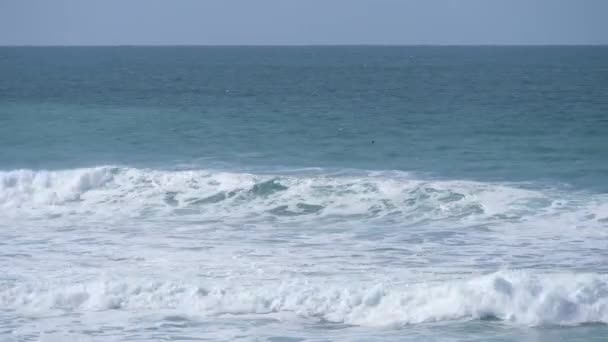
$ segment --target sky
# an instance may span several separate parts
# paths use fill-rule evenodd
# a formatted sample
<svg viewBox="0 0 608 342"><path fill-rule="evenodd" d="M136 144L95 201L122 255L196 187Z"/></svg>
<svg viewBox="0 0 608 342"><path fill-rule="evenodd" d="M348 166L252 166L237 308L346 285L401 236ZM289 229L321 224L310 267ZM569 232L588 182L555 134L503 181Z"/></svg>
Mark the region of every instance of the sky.
<svg viewBox="0 0 608 342"><path fill-rule="evenodd" d="M309 45L370 44L393 45L429 44L438 45L533 44L608 44L608 0L0 0L0 45Z"/></svg>

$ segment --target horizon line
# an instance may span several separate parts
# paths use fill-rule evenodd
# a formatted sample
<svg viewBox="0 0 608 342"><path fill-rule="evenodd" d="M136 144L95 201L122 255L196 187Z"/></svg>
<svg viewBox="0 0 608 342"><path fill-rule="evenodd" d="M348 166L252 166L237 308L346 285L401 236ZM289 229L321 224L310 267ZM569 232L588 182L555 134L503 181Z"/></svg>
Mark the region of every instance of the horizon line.
<svg viewBox="0 0 608 342"><path fill-rule="evenodd" d="M111 47L601 47L608 46L608 43L563 43L557 44L549 43L531 44L527 43L507 44L498 43L496 44L488 44L484 43L480 44L378 44L374 43L350 44L335 43L337 44L328 44L321 44L0 44L0 48L13 47Z"/></svg>

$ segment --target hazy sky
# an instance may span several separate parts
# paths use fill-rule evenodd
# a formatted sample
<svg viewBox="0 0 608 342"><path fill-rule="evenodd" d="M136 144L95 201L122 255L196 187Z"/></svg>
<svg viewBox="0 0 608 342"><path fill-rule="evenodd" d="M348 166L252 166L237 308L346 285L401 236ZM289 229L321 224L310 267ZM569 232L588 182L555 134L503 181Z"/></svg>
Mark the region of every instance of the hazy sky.
<svg viewBox="0 0 608 342"><path fill-rule="evenodd" d="M55 45L218 44L491 44L608 44L608 0L0 0L0 45Z"/></svg>

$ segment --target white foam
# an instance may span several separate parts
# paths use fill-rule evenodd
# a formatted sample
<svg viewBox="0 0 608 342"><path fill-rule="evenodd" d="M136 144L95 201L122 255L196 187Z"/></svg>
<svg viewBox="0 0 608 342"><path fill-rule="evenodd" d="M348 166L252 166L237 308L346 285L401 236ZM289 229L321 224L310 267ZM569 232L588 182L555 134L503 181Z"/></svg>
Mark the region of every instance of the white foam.
<svg viewBox="0 0 608 342"><path fill-rule="evenodd" d="M596 196L585 201L557 193L526 189L514 185L465 181L450 181L413 179L401 174L374 172L364 175L351 176L313 175L273 175L221 172L202 170L178 171L166 171L105 166L93 168L56 171L17 170L0 173L0 215L24 217L66 213L107 216L144 214L149 217L174 213L176 209L184 209L180 212L209 218L249 218L257 216L287 217L293 221L300 215L311 217L356 216L371 219L389 217L405 222L450 219L486 220L495 217L521 218L527 215L549 214L555 211L557 203L566 203L557 209L575 211L588 205L593 207L594 216L585 216L592 220L605 220L606 197Z"/></svg>
<svg viewBox="0 0 608 342"><path fill-rule="evenodd" d="M406 285L392 284L313 284L306 282L265 283L242 285L189 284L172 282L148 282L141 279L100 281L68 285L56 284L33 284L0 289L0 302L2 307L28 312L44 312L49 310L86 311L113 310L141 311L146 310L170 310L185 315L261 314L294 312L301 317L364 326L394 326L452 320L498 319L521 325L574 325L588 323L608 323L608 276L595 274L537 274L519 271L503 271L492 274L468 279Z"/></svg>
<svg viewBox="0 0 608 342"><path fill-rule="evenodd" d="M17 170L6 172L0 172L0 202L5 208L18 207L25 205L55 205L80 200L80 196L90 190L101 188L112 179L112 168L102 167L97 168L68 170L55 172L47 171Z"/></svg>
<svg viewBox="0 0 608 342"><path fill-rule="evenodd" d="M239 320L279 318L300 326L301 320L318 320L365 326L398 326L426 322L496 318L519 325L607 323L607 276L579 271L606 273L606 196L502 183L422 179L398 172L352 172L340 174L319 171L273 174L195 170L170 171L104 166L95 168L53 171L14 170L0 173L0 280L0 308L11 320L32 314L32 326L19 325L24 333L59 326L58 333L80 327L122 326L136 322L138 329L157 322L159 312L193 317L219 328L224 317L238 315ZM501 268L525 268L531 272L506 271L460 280L461 275L495 271ZM91 318L74 324L72 316Z"/></svg>

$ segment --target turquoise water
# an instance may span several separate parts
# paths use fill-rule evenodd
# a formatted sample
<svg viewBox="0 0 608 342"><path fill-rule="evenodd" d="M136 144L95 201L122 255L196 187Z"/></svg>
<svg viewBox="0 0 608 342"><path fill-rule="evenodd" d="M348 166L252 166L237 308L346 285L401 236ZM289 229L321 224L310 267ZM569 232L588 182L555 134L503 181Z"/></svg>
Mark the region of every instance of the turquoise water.
<svg viewBox="0 0 608 342"><path fill-rule="evenodd" d="M0 132L4 168L57 168L115 163L172 167L178 163L225 163L243 166L322 167L418 171L443 177L534 181L543 180L580 184L591 187L603 187L608 173L607 131L608 123L608 49L603 47L587 48L443 48L439 47L383 48L227 48L3 48L1 55L3 125Z"/></svg>
<svg viewBox="0 0 608 342"><path fill-rule="evenodd" d="M591 341L608 337L608 72L608 47L130 47L18 48L0 47L0 236L0 337L11 340L138 340L204 338L216 340L255 339L278 340Z"/></svg>

